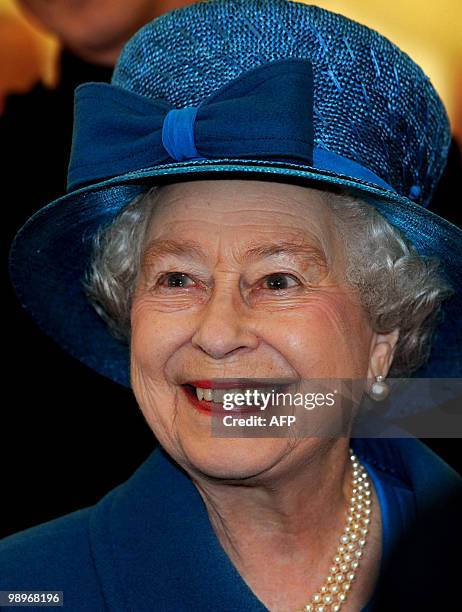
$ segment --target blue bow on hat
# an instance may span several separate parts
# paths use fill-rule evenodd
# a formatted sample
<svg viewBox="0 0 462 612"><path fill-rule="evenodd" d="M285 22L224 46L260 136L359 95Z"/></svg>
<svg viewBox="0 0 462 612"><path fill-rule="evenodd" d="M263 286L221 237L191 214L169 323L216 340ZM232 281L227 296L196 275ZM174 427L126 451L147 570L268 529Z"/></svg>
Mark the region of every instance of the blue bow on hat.
<svg viewBox="0 0 462 612"><path fill-rule="evenodd" d="M90 83L82 85L76 90L75 105L75 128L67 188L72 190L85 184L135 170L174 161L215 158L226 157L253 157L273 159L290 157L308 164L312 163L313 141L313 79L310 61L291 59L261 66L246 73L223 87L199 106L176 109L167 101L160 99L151 100L126 90L102 83Z"/></svg>

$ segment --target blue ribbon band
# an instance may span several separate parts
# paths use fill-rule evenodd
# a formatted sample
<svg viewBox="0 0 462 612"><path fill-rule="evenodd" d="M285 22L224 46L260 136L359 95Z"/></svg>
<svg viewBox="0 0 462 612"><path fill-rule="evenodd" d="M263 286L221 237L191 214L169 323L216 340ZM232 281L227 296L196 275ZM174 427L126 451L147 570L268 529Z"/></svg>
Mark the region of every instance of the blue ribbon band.
<svg viewBox="0 0 462 612"><path fill-rule="evenodd" d="M150 99L119 87L103 83L88 83L77 88L75 98L75 114L73 144L68 176L68 190L122 175L162 165L190 160L216 160L224 159L295 163L322 171L326 171L369 182L393 191L392 187L372 172L358 163L326 150L313 147L314 138L313 113L313 79L311 63L307 60L293 58L268 63L242 74L218 90L198 106L176 109L165 99Z"/></svg>
<svg viewBox="0 0 462 612"><path fill-rule="evenodd" d="M199 154L196 148L194 134L195 121L198 109L198 107L186 107L181 109L173 109L168 112L164 120L162 130L162 144L171 157L176 161L204 159Z"/></svg>

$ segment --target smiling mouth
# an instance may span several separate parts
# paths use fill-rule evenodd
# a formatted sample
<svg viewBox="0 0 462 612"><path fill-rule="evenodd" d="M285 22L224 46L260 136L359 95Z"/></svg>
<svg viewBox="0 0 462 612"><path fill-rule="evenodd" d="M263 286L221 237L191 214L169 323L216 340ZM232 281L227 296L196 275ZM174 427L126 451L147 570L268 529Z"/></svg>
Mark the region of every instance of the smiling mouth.
<svg viewBox="0 0 462 612"><path fill-rule="evenodd" d="M268 394L272 392L278 393L288 389L290 383L281 384L279 381L271 382L267 380L262 381L250 380L248 379L244 381L233 379L235 380L217 381L193 381L189 383L182 384L181 386L190 404L198 411L209 416L221 416L231 414L241 415L244 414L260 414L262 409L261 404L253 404L251 400L241 406L234 404L233 400L235 395L249 393L248 397L254 398L256 393L257 397L261 394ZM233 407L231 410L226 410L223 405L225 399L229 402L233 402ZM270 408L271 404L267 406Z"/></svg>

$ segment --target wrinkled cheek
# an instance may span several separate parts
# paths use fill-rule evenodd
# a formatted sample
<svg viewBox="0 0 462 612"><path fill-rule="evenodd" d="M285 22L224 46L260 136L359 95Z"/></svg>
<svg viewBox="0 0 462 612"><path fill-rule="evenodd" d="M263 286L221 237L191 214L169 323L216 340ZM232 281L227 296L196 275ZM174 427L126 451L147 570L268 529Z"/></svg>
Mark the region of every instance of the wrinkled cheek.
<svg viewBox="0 0 462 612"><path fill-rule="evenodd" d="M162 359L162 346L163 336L159 334L155 325L151 324L149 318L140 316L136 318L132 318L131 343L131 357L132 369L136 367L140 375L144 378L158 378L159 374L159 366Z"/></svg>
<svg viewBox="0 0 462 612"><path fill-rule="evenodd" d="M358 378L366 375L368 360L368 339L370 339L370 330L365 315L357 304L348 302L340 295L322 295L314 297L307 308L297 318L297 332L294 326L288 326L286 340L292 352L306 376L312 378Z"/></svg>
<svg viewBox="0 0 462 612"><path fill-rule="evenodd" d="M169 354L168 334L162 328L162 323L159 317L149 307L149 302L139 301L133 304L131 315L131 344L130 348L131 358L131 373L132 387L139 404L146 416L147 411L154 412L158 410L158 406L166 403L168 388L164 373L164 366Z"/></svg>
<svg viewBox="0 0 462 612"><path fill-rule="evenodd" d="M144 377L152 379L159 383L163 381L163 369L166 362L174 350L178 333L178 326L170 325L166 317L152 308L148 300L139 300L133 304L131 315L131 361L142 373Z"/></svg>
<svg viewBox="0 0 462 612"><path fill-rule="evenodd" d="M164 375L164 364L168 354L167 347L162 343L165 337L157 326L152 324L149 317L139 313L139 317L132 317L131 362L131 378L132 388L139 406L150 428L161 444L168 445L173 436L174 414L174 403L171 396L171 391Z"/></svg>
<svg viewBox="0 0 462 612"><path fill-rule="evenodd" d="M135 302L132 309L131 318L131 360L132 382L135 393L143 394L144 402L161 401L162 405L173 404L173 392L171 378L169 374L183 344L188 340L188 327L171 315L164 315L151 307L151 303L147 300Z"/></svg>

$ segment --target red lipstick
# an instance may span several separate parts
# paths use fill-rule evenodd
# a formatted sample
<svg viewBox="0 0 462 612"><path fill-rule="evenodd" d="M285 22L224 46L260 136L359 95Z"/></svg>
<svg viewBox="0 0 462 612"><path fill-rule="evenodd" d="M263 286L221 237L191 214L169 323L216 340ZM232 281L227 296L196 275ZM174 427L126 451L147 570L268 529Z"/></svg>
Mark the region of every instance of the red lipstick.
<svg viewBox="0 0 462 612"><path fill-rule="evenodd" d="M222 405L217 403L211 402L204 400L198 400L196 392L194 386L188 384L184 384L182 388L187 398L194 408L200 412L209 416L222 416L225 412ZM202 387L205 388L211 388L209 387Z"/></svg>

